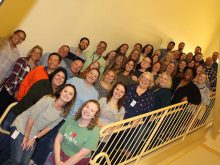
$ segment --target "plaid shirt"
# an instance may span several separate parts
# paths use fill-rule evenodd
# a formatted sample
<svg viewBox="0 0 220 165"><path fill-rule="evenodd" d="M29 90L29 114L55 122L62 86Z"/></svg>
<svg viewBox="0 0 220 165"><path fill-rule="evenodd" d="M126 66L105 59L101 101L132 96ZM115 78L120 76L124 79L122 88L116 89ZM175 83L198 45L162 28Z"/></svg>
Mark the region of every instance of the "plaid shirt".
<svg viewBox="0 0 220 165"><path fill-rule="evenodd" d="M205 71L208 75L208 78L210 83L210 87L213 89L217 88L216 87L217 81L217 72L215 70L215 68L214 70L211 66L211 68L206 68L205 66Z"/></svg>
<svg viewBox="0 0 220 165"><path fill-rule="evenodd" d="M29 72L30 72L31 68L28 63L28 62L27 58L23 57L22 57L18 59L13 66L11 74L4 80L3 85L6 89L10 95L14 95L15 93L18 89L22 81Z"/></svg>

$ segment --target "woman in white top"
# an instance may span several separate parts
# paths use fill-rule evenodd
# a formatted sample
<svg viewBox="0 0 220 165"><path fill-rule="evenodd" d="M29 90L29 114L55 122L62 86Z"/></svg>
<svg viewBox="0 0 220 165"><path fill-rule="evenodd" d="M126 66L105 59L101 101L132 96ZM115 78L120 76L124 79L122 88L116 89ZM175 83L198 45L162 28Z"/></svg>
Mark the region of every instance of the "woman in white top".
<svg viewBox="0 0 220 165"><path fill-rule="evenodd" d="M35 104L18 116L12 124L11 129L11 154L10 159L5 162L4 161L4 165L11 164L22 164L27 165L34 151L37 144L38 139L46 134L63 120L68 114L71 106L76 96L76 90L73 85L67 84L59 89L55 95L47 95L43 97Z"/></svg>

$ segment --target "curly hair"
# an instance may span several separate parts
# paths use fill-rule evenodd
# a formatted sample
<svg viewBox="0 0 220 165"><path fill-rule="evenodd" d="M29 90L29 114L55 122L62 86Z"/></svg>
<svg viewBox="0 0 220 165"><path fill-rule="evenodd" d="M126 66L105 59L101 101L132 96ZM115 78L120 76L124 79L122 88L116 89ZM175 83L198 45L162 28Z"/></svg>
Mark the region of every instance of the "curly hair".
<svg viewBox="0 0 220 165"><path fill-rule="evenodd" d="M99 116L100 114L100 105L98 101L94 100L89 100L87 101L80 107L78 111L75 115L74 119L77 120L81 118L82 116L82 111L85 106L89 103L91 102L95 104L96 104L96 105L98 109L94 117L95 118L92 118L90 122L87 127L87 128L91 130L97 125Z"/></svg>

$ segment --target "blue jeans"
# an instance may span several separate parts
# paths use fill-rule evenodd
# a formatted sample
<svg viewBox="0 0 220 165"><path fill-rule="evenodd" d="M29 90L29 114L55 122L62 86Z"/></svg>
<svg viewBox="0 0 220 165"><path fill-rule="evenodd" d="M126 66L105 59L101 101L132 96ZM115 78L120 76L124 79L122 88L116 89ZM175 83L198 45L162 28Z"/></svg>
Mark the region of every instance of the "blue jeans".
<svg viewBox="0 0 220 165"><path fill-rule="evenodd" d="M32 161L33 160L39 165L43 165L46 160L48 155L49 155L50 152L53 152L54 144L55 139L58 132L58 131L65 121L64 120L62 121L54 128L44 136L43 137L39 139L38 144L34 153L32 157Z"/></svg>
<svg viewBox="0 0 220 165"><path fill-rule="evenodd" d="M9 112L6 117L3 121L1 125L1 128L5 130L10 130L10 126L16 117L13 111L9 111ZM9 139L10 139L8 135L1 133L0 134L0 143L1 141L0 146L0 151L3 151L5 148L5 142L6 144Z"/></svg>
<svg viewBox="0 0 220 165"><path fill-rule="evenodd" d="M5 161L10 158L10 147L7 146L10 146L10 136L2 133L0 133L0 164L1 164ZM2 121L1 128L4 128L2 129L6 130L10 131L10 126L12 122L13 122L16 117L13 110L11 110L7 115L3 122Z"/></svg>
<svg viewBox="0 0 220 165"><path fill-rule="evenodd" d="M34 149L26 151L22 150L22 149L21 145L23 141L24 135L20 133L19 133L17 137L16 138L16 139L11 138L10 140L11 144L11 152L10 159L8 159L5 163L4 161L3 165L27 165L33 153L36 146L36 142L34 143L33 148ZM13 134L16 129L16 127L12 127L11 130L11 134Z"/></svg>

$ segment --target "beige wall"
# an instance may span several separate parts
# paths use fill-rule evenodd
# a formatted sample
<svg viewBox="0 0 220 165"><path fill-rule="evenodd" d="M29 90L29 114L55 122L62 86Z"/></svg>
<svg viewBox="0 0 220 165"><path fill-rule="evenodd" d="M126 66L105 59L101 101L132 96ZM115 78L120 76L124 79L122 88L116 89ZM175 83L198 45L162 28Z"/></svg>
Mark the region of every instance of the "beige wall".
<svg viewBox="0 0 220 165"><path fill-rule="evenodd" d="M93 49L99 40L104 40L108 42L109 46L107 51L115 48L122 43L127 43L132 47L135 42L140 42L143 44L152 43L155 48L165 47L168 41L173 40L177 43L181 41L186 41L186 51L193 51L195 46L199 45L203 48L204 53L219 49L219 44L213 41L219 24L220 16L218 8L220 6L218 0L205 0L201 1L195 0L187 0L183 1L173 0L162 1L158 0L151 1L147 0L113 0L109 1L103 0L45 0L18 0L6 0L0 9L1 27L0 35L5 35L17 28L21 28L25 30L28 36L26 41L20 48L23 55L31 47L36 44L42 45L45 51L54 51L62 44L76 45L82 36L86 36L90 38L91 42L89 49ZM212 50L206 49L211 44ZM218 35L214 40L220 40Z"/></svg>
<svg viewBox="0 0 220 165"><path fill-rule="evenodd" d="M220 50L220 0L165 0L167 1L156 0L82 0L5 0L4 4L0 6L0 36L7 36L15 29L21 28L27 32L27 39L20 47L23 57L30 48L37 44L41 45L45 51L56 51L60 45L65 44L76 46L80 38L84 36L90 38L91 43L88 49L93 50L98 41L103 40L107 41L109 45L107 51L114 49L119 45L123 43L127 43L132 47L135 42L139 42L143 44L151 43L156 48L165 47L168 41L173 40L177 43L183 40L186 44L185 51L193 51L197 45L201 46L205 57L210 56L212 52ZM217 103L216 109L220 110L220 105ZM220 82L218 82L218 90L220 87Z"/></svg>

